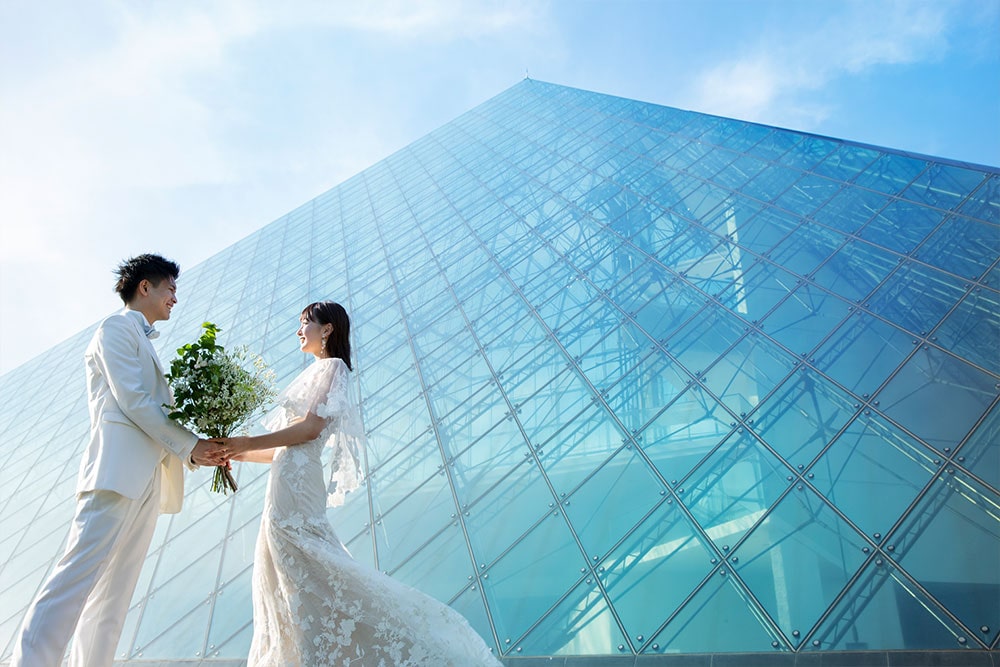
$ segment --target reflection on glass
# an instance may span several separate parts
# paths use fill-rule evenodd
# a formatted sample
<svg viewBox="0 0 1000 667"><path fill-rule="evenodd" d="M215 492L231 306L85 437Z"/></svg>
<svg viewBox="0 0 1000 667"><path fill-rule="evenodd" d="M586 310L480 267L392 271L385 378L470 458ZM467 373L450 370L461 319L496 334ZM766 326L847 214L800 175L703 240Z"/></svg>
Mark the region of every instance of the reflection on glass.
<svg viewBox="0 0 1000 667"><path fill-rule="evenodd" d="M747 432L738 432L731 436L706 458L681 485L678 492L692 514L719 548L727 549L732 546L763 517L765 513L788 487L789 469Z"/></svg>
<svg viewBox="0 0 1000 667"><path fill-rule="evenodd" d="M777 504L729 557L730 564L779 626L785 637L797 645L802 635L815 623L864 561L863 539L807 488L799 484Z"/></svg>
<svg viewBox="0 0 1000 667"><path fill-rule="evenodd" d="M965 630L953 621L937 602L929 598L896 566L886 558L877 556L870 559L861 575L824 621L806 639L803 646L807 650L863 651L878 647L882 650L904 649L913 650L958 649L970 647L969 637ZM978 643L973 639L970 646L974 646Z"/></svg>
<svg viewBox="0 0 1000 667"><path fill-rule="evenodd" d="M837 435L856 410L852 398L808 368L801 368L790 376L750 417L749 423L763 440L790 464L803 469Z"/></svg>
<svg viewBox="0 0 1000 667"><path fill-rule="evenodd" d="M933 452L883 421L870 416L862 416L850 424L834 446L829 448L808 471L809 479L822 494L866 534L887 533L894 522L918 495L941 464ZM879 502L870 502L876 496Z"/></svg>
<svg viewBox="0 0 1000 667"><path fill-rule="evenodd" d="M766 616L748 595L743 587L729 572L728 567L723 566L710 574L692 598L669 620L664 628L654 636L645 652L652 653L754 652L769 652L774 650L773 642L778 641L776 631L766 622ZM720 632L720 628L725 628L726 632Z"/></svg>
<svg viewBox="0 0 1000 667"><path fill-rule="evenodd" d="M1000 615L1000 570L995 566L1000 560L1000 494L958 471L948 468L938 475L933 484L899 531L890 536L888 541L901 565L926 590L969 628L996 628L996 620ZM942 557L942 546L950 557Z"/></svg>
<svg viewBox="0 0 1000 667"><path fill-rule="evenodd" d="M890 417L942 452L952 452L1000 393L1000 387L994 378L960 360L934 348L924 347L916 352L877 396L883 411ZM948 419L939 419L942 414L948 415Z"/></svg>
<svg viewBox="0 0 1000 667"><path fill-rule="evenodd" d="M912 332L923 335L930 331L955 305L964 295L968 284L946 274L913 262L907 262L888 278L869 298L867 304L871 311Z"/></svg>
<svg viewBox="0 0 1000 667"><path fill-rule="evenodd" d="M869 395L874 392L905 357L911 352L916 341L904 332L860 311L855 311L826 341L810 359L811 363L849 390L860 395Z"/></svg>
<svg viewBox="0 0 1000 667"><path fill-rule="evenodd" d="M639 524L606 558L595 564L600 578L630 636L650 638L653 631L660 626L683 601L690 591L707 576L711 567L712 554L704 543L700 533L672 499L664 495L653 512Z"/></svg>
<svg viewBox="0 0 1000 667"><path fill-rule="evenodd" d="M1000 489L1000 404L994 404L988 413L962 446L955 462L977 475L995 489Z"/></svg>

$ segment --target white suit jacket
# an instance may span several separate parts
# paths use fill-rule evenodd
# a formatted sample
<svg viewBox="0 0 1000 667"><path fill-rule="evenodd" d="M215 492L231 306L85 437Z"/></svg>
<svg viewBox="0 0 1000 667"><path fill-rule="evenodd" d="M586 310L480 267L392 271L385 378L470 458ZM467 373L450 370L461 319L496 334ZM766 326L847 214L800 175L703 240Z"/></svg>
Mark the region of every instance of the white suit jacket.
<svg viewBox="0 0 1000 667"><path fill-rule="evenodd" d="M127 309L106 319L99 326L86 350L85 357L91 430L89 441L81 462L77 482L77 493L94 490L109 490L133 499L137 499L146 488L158 466L162 466L160 511L175 514L182 506L184 466L199 438L168 417L164 404L172 404L172 394L155 352L144 331L145 318L142 313Z"/></svg>

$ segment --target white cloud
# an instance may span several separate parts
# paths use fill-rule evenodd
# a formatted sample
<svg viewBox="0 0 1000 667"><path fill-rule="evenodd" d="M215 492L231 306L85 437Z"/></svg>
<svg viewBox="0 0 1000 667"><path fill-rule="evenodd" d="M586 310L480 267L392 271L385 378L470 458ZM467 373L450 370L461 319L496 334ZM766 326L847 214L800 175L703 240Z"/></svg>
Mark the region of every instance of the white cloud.
<svg viewBox="0 0 1000 667"><path fill-rule="evenodd" d="M544 11L544 3L458 1L302 2L293 4L237 0L189 3L137 3L108 0L81 13L70 7L73 20L51 22L52 6L13 2L0 6L0 40L5 63L24 62L31 73L0 72L0 374L100 318L117 305L108 285L111 267L127 253L162 250L188 267L387 154L405 134L379 126L393 111L359 103L348 109L333 104L358 90L329 90L364 78L364 64L349 62L350 53L314 69L323 76L317 89L288 89L286 68L274 46L301 33L376 37L384 43L420 40L433 46L526 28ZM51 320L53 298L62 301L59 326L35 327L14 324ZM299 128L287 109L310 109L309 126ZM67 39L67 29L89 35ZM270 57L273 67L258 70Z"/></svg>
<svg viewBox="0 0 1000 667"><path fill-rule="evenodd" d="M321 0L298 4L296 14L290 14L284 6L262 0L252 6L258 21L273 25L299 24L302 15L308 16L308 24L365 32L378 33L408 40L432 38L437 41L477 37L507 30L515 27L532 25L546 10L548 2L532 2L524 0L425 0L418 2L407 0L372 0L365 2L332 2Z"/></svg>
<svg viewBox="0 0 1000 667"><path fill-rule="evenodd" d="M805 105L798 101L797 93L820 89L834 78L882 65L896 65L936 59L947 46L946 34L954 7L950 4L903 1L884 3L855 2L821 6L838 8L838 13L822 21L816 29L804 31L793 39L766 34L762 35L760 45L733 59L722 62L706 70L696 80L692 107L712 113L752 120L767 119L807 130L823 121L832 110L816 103Z"/></svg>

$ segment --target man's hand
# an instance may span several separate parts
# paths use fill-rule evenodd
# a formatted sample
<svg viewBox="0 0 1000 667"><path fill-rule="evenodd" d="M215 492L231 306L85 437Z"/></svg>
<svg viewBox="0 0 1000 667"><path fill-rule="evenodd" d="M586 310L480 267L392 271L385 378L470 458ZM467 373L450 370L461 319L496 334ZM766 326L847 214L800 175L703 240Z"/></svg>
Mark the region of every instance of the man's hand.
<svg viewBox="0 0 1000 667"><path fill-rule="evenodd" d="M230 449L224 440L203 440L199 439L191 453L191 459L195 464L203 466L214 466L223 465L227 463L230 456Z"/></svg>

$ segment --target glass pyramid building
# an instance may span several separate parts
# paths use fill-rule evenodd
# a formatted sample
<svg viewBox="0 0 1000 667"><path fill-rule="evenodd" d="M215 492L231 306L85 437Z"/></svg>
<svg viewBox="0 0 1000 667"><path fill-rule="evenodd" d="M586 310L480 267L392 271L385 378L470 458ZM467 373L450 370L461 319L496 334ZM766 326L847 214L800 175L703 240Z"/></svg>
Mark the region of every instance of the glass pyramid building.
<svg viewBox="0 0 1000 667"><path fill-rule="evenodd" d="M181 275L180 304L156 344L165 363L209 319L221 327L224 345L246 345L266 358L284 384L306 364L294 336L301 307L324 297L341 301L353 316L357 382L369 439L367 484L329 517L354 556L454 606L502 656L997 649L1000 616L1000 171L525 80ZM184 512L160 520L118 649L124 664L150 661L237 665L246 654L251 634L250 569L267 469L243 463L236 496L212 494L207 470L190 474ZM89 427L81 361L92 327L0 379L0 662L7 658L26 607L61 551L72 513L75 474Z"/></svg>

